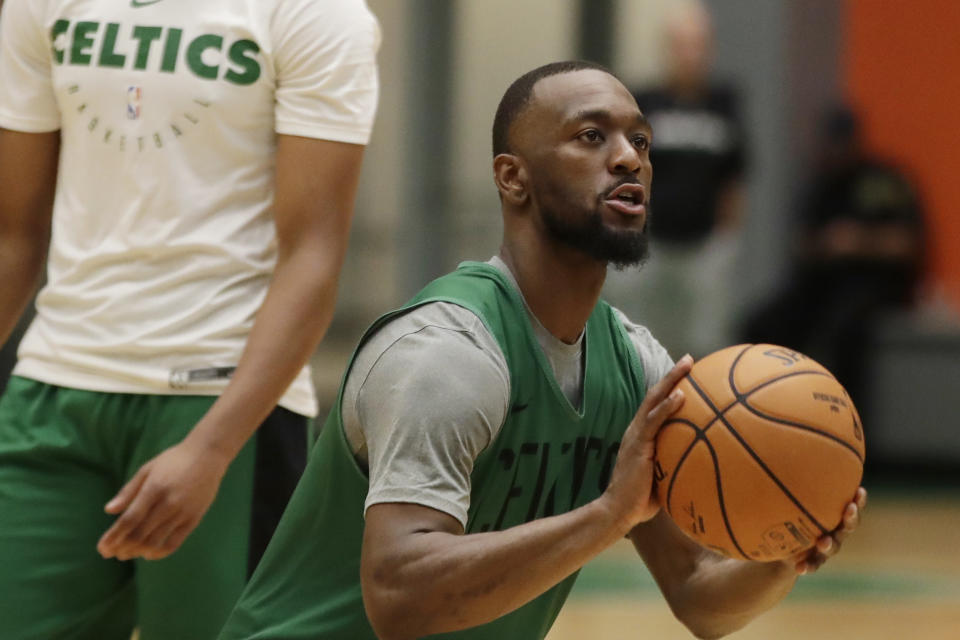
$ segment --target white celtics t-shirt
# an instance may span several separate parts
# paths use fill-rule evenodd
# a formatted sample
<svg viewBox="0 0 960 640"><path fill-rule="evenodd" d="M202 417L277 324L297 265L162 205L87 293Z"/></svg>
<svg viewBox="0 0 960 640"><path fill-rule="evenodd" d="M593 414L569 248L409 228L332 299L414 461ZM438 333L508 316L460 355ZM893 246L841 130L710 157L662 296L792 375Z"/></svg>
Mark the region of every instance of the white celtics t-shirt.
<svg viewBox="0 0 960 640"><path fill-rule="evenodd" d="M0 25L0 127L27 132L61 131L62 144L46 285L37 298L37 316L21 345L16 374L59 385L103 391L146 393L219 393L239 358L267 288L277 255L272 211L275 133L367 144L379 95L375 59L380 37L377 23L362 0L6 0ZM315 415L316 404L308 371L303 370L280 403L301 414Z"/></svg>

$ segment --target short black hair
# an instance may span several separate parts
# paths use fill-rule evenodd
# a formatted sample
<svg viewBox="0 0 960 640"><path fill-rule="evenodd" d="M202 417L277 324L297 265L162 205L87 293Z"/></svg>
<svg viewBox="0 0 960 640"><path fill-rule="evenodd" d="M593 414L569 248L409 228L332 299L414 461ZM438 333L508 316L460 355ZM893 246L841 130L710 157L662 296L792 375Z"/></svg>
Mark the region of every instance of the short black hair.
<svg viewBox="0 0 960 640"><path fill-rule="evenodd" d="M599 64L587 61L577 60L570 60L550 63L534 69L517 78L508 88L504 94L498 106L494 120L492 132L492 146L494 158L498 154L510 152L508 139L510 127L529 101L534 87L538 81L549 76L589 69L602 71L612 76L617 77L610 70Z"/></svg>

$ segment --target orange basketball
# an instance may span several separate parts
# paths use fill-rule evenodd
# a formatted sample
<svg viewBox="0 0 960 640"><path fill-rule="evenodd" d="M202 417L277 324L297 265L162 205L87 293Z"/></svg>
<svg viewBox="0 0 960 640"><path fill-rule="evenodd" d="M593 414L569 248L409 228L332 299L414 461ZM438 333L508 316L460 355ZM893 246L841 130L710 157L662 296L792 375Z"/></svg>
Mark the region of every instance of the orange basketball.
<svg viewBox="0 0 960 640"><path fill-rule="evenodd" d="M656 467L657 491L660 503L682 530L698 543L731 557L761 561L780 560L806 549L840 524L845 505L852 500L863 476L864 442L861 420L847 392L827 369L793 349L767 344L726 347L698 361L680 385L686 395L683 407L666 421L656 437Z"/></svg>

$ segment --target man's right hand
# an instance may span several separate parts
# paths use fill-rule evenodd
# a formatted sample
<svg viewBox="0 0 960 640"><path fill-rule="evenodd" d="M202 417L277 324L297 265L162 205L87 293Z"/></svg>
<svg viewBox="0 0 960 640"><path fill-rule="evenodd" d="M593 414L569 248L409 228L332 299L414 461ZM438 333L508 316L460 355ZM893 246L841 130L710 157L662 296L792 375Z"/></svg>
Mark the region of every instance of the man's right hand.
<svg viewBox="0 0 960 640"><path fill-rule="evenodd" d="M626 534L635 526L654 517L660 509L653 487L653 478L656 435L665 420L682 406L684 399L683 392L675 386L688 374L693 364L692 356L686 355L678 361L667 375L649 391L631 423L623 436L609 485L599 500L603 501L614 514Z"/></svg>

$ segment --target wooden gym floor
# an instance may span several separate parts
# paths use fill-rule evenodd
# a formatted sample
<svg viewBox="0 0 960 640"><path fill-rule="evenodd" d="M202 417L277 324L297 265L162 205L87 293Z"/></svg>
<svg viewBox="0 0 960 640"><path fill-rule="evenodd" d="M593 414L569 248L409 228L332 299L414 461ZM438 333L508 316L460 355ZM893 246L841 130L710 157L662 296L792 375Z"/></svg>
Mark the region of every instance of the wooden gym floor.
<svg viewBox="0 0 960 640"><path fill-rule="evenodd" d="M734 640L960 640L960 489L915 490L908 493L889 489L872 491L862 525L847 541L841 553L815 574L802 577L787 599L740 631L727 637ZM547 640L610 640L654 638L658 640L688 640L693 637L674 617L630 544L625 541L604 553L586 567Z"/></svg>

